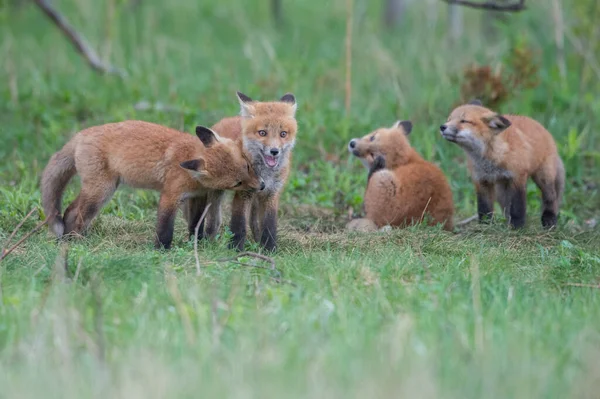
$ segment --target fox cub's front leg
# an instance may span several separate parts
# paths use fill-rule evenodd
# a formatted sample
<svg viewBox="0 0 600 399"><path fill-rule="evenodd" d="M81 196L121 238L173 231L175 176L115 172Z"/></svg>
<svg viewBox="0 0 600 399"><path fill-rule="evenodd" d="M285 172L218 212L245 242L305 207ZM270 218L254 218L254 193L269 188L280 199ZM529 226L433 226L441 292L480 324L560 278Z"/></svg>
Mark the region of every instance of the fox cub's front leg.
<svg viewBox="0 0 600 399"><path fill-rule="evenodd" d="M252 199L252 193L239 191L235 193L232 203L231 216L230 229L233 234L229 247L239 251L243 251L245 243L247 230L246 228L247 222L247 211Z"/></svg>
<svg viewBox="0 0 600 399"><path fill-rule="evenodd" d="M262 229L260 239L260 243L266 251L275 251L277 238L277 215L279 199L279 195L265 198L258 197L258 214L260 217L260 225Z"/></svg>
<svg viewBox="0 0 600 399"><path fill-rule="evenodd" d="M178 198L173 197L162 192L159 202L157 217L156 237L155 246L158 249L164 248L168 250L171 246L173 236L174 224L176 215L178 208Z"/></svg>

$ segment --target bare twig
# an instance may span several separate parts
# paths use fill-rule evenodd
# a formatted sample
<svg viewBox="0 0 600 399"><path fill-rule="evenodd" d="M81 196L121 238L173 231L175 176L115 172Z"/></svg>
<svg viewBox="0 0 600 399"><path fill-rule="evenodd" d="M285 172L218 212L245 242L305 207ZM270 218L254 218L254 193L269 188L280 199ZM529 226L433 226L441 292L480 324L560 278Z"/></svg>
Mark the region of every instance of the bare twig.
<svg viewBox="0 0 600 399"><path fill-rule="evenodd" d="M109 64L104 64L95 50L91 48L84 37L75 30L64 16L45 0L34 0L38 7L43 11L45 15L51 19L54 23L71 42L75 48L85 59L90 66L96 71L100 73L104 73L115 74L123 78L127 75L125 72Z"/></svg>
<svg viewBox="0 0 600 399"><path fill-rule="evenodd" d="M37 208L33 208L25 217L25 218L21 220L12 232L8 239L7 240L0 254L1 258L3 258L6 251L6 248L10 243L14 237L16 233L24 223L33 213L36 209Z"/></svg>
<svg viewBox="0 0 600 399"><path fill-rule="evenodd" d="M82 265L83 257L81 257L78 262L75 274L73 278L73 284L77 284L76 283L78 279L79 273L80 275L80 270Z"/></svg>
<svg viewBox="0 0 600 399"><path fill-rule="evenodd" d="M600 289L600 284L594 285L594 284L576 283L565 283L566 286L581 287L585 288L589 288Z"/></svg>
<svg viewBox="0 0 600 399"><path fill-rule="evenodd" d="M277 268L273 259L267 256L252 252L242 252L233 257L218 259L214 261L204 262L205 265L219 263L223 263L230 262L240 266L247 267L263 269L271 271L274 275L270 277L278 283L286 283L296 287L296 284L289 280L282 279L283 275L282 272ZM239 259L243 257L251 257L268 262L271 266L265 266L240 262Z"/></svg>
<svg viewBox="0 0 600 399"><path fill-rule="evenodd" d="M449 4L469 7L477 9L482 9L486 10L497 11L518 12L526 9L525 0L519 0L513 3L504 4L493 1L478 2L474 1L466 0L442 0Z"/></svg>
<svg viewBox="0 0 600 399"><path fill-rule="evenodd" d="M457 227L466 225L478 219L478 215L474 215L472 216L467 218L463 220L456 223L456 225Z"/></svg>
<svg viewBox="0 0 600 399"><path fill-rule="evenodd" d="M201 275L201 265L198 252L198 239L199 229L206 216L207 212L212 204L208 203L205 208L197 224L196 225L194 232L194 253L196 264L197 276Z"/></svg>
<svg viewBox="0 0 600 399"><path fill-rule="evenodd" d="M350 112L351 100L351 78L352 56L352 37L353 15L353 0L346 0L347 15L346 22L346 34L345 38L346 56L346 69L345 92L345 109L347 116Z"/></svg>
<svg viewBox="0 0 600 399"><path fill-rule="evenodd" d="M45 220L37 224L36 227L27 234L11 247L3 253L0 257L0 261L4 259L15 249L21 244L28 238L36 232L42 227L47 224L47 220Z"/></svg>

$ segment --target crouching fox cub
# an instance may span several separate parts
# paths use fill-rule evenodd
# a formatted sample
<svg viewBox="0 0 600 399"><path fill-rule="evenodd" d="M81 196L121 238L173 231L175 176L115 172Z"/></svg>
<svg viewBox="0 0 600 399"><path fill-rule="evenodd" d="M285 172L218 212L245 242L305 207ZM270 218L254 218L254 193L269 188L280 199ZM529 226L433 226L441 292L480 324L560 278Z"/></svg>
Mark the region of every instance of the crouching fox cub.
<svg viewBox="0 0 600 399"><path fill-rule="evenodd" d="M58 237L70 233L82 234L104 205L112 196L121 183L136 187L156 190L161 192L158 210L156 246L167 248L171 245L175 218L180 202L187 198L206 194L206 190L244 190L265 188L243 152L241 145L229 139L220 137L213 131L200 125L196 129L197 137L155 124L139 121L126 121L87 128L77 134L59 151L52 156L43 173L41 183L42 203L50 228ZM62 195L67 184L76 173L80 175L82 186L80 193L61 216ZM201 215L195 215L196 224Z"/></svg>
<svg viewBox="0 0 600 399"><path fill-rule="evenodd" d="M408 121L399 121L390 128L381 128L361 138L353 139L348 143L348 150L362 161L369 170L367 187L364 199L366 219L355 219L346 226L352 230L373 230L388 225L395 227L402 227L414 223L419 223L429 214L429 225L442 224L446 230L452 230L453 206L452 192L444 175L438 167L426 161L411 147L407 138L412 129L412 123Z"/></svg>
<svg viewBox="0 0 600 399"><path fill-rule="evenodd" d="M457 144L468 154L468 166L477 194L479 220L483 220L493 215L493 207L495 200L499 202L505 215L513 227L517 228L525 225L526 211L526 184L530 176L542 192L542 210L541 222L544 228L556 226L559 208L563 192L565 176L564 167L551 134L539 123L529 117L510 115L501 115L482 106L478 100L452 110L446 123L440 126L441 135L447 140Z"/></svg>

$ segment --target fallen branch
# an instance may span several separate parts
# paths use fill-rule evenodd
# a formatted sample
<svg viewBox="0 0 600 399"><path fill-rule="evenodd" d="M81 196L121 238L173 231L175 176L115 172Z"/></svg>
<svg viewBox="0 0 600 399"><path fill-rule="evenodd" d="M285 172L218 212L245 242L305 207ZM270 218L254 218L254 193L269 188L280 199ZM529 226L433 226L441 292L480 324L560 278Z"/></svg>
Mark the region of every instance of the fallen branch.
<svg viewBox="0 0 600 399"><path fill-rule="evenodd" d="M225 258L218 259L214 261L205 262L205 265L219 263L225 263L230 262L240 266L247 267L263 269L271 271L274 275L270 277L278 283L286 283L296 287L296 284L289 280L283 280L283 273L276 267L274 259L270 257L256 253L252 252L242 252L233 257ZM269 263L270 266L265 266L240 262L239 259L243 257L252 257Z"/></svg>
<svg viewBox="0 0 600 399"><path fill-rule="evenodd" d="M457 228L458 227L466 225L478 219L478 215L474 215L470 217L456 223Z"/></svg>
<svg viewBox="0 0 600 399"><path fill-rule="evenodd" d="M197 276L201 275L201 265L198 252L198 239L199 229L206 216L207 212L211 205L211 203L208 203L205 208L195 228L194 233L194 254L196 263L197 275Z"/></svg>
<svg viewBox="0 0 600 399"><path fill-rule="evenodd" d="M464 6L477 9L481 9L494 11L518 12L526 9L525 0L519 0L513 3L503 4L505 3L498 3L493 1L479 2L467 0L442 0L445 2L452 5L457 5Z"/></svg>
<svg viewBox="0 0 600 399"><path fill-rule="evenodd" d="M33 213L36 209L37 208L33 208L25 217L25 218L21 220L12 232L8 239L7 240L0 254L0 255L3 259L5 252L6 254L6 248L10 243L14 237L16 233L25 222Z"/></svg>
<svg viewBox="0 0 600 399"><path fill-rule="evenodd" d="M3 249L0 255L0 262L5 258L15 249L21 244L28 238L36 232L42 227L47 224L47 219L37 224L33 229L23 237L16 243L8 249ZM10 242L18 230L31 215L34 210L31 210L27 215L16 227L11 234L9 238L6 243L4 248L9 245Z"/></svg>
<svg viewBox="0 0 600 399"><path fill-rule="evenodd" d="M103 63L96 51L91 48L83 36L82 36L74 29L63 15L55 9L45 0L34 0L38 7L43 11L46 16L50 18L53 22L71 42L75 48L85 59L90 66L96 71L102 73L116 74L122 78L126 77L126 73L123 71L109 64Z"/></svg>
<svg viewBox="0 0 600 399"><path fill-rule="evenodd" d="M593 284L575 283L565 283L566 286L581 287L585 288L589 288L600 289L600 284L595 285Z"/></svg>

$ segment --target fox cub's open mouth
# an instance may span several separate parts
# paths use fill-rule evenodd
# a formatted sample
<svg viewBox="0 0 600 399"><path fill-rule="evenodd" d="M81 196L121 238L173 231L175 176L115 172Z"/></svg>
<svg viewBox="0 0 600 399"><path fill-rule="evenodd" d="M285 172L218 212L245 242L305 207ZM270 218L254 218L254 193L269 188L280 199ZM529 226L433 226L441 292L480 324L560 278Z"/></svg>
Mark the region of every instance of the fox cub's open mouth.
<svg viewBox="0 0 600 399"><path fill-rule="evenodd" d="M275 157L270 155L263 155L263 158L266 165L271 168L276 167L278 163L278 158Z"/></svg>

